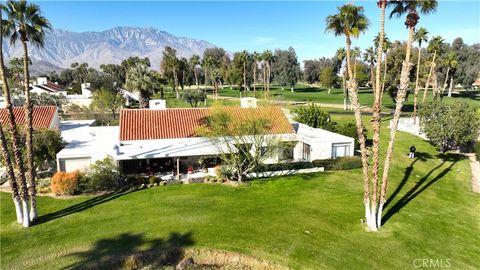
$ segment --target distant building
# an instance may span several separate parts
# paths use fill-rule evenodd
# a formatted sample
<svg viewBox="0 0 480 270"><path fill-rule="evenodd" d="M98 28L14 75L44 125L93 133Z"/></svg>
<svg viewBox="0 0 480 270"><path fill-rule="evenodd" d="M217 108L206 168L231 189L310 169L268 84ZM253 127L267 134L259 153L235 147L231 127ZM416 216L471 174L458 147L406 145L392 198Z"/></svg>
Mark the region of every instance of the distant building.
<svg viewBox="0 0 480 270"><path fill-rule="evenodd" d="M479 89L480 87L480 79L475 80L472 84L472 88L475 89Z"/></svg>
<svg viewBox="0 0 480 270"><path fill-rule="evenodd" d="M38 77L36 81L30 86L32 87L31 92L32 93L43 94L41 93L56 94L61 94L66 95L66 91L64 86L62 86L57 83L50 82L46 77Z"/></svg>

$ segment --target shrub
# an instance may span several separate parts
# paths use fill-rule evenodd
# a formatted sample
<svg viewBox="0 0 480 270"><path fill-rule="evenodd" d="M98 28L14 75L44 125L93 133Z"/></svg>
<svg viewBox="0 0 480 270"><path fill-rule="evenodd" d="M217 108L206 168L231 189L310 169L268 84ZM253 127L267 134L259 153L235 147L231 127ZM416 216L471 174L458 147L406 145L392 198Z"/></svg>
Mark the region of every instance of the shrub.
<svg viewBox="0 0 480 270"><path fill-rule="evenodd" d="M232 178L234 173L232 169L227 166L223 165L224 166L216 166L215 169L215 173L217 178L222 179L230 179Z"/></svg>
<svg viewBox="0 0 480 270"><path fill-rule="evenodd" d="M77 189L78 184L80 176L80 173L77 171L68 173L64 172L57 172L52 178L50 186L51 190L57 195L73 195Z"/></svg>
<svg viewBox="0 0 480 270"><path fill-rule="evenodd" d="M122 188L127 184L123 176L118 172L116 167L111 157L108 157L103 160L96 161L86 172L86 176L81 178L79 186L81 192L86 193L92 193L100 191L113 191Z"/></svg>
<svg viewBox="0 0 480 270"><path fill-rule="evenodd" d="M346 170L350 169L361 168L362 166L361 160L360 157L354 156L352 157L343 157L335 159L320 160L316 160L312 161L313 165L316 167L324 167L326 171L327 170Z"/></svg>
<svg viewBox="0 0 480 270"><path fill-rule="evenodd" d="M36 181L36 187L39 188L49 187L51 183L51 178L37 178Z"/></svg>
<svg viewBox="0 0 480 270"><path fill-rule="evenodd" d="M298 122L302 123L314 128L320 128L328 130L333 130L336 123L332 121L328 112L324 111L318 106L313 103L307 106L299 108L295 110L295 115L294 120Z"/></svg>
<svg viewBox="0 0 480 270"><path fill-rule="evenodd" d="M254 171L259 172L274 171L293 170L304 169L308 168L312 168L315 166L310 162L291 162L289 163L282 163L266 164L262 164Z"/></svg>
<svg viewBox="0 0 480 270"><path fill-rule="evenodd" d="M359 144L357 138L357 133L356 126L355 122L351 122L347 123L337 124L334 129L334 132L356 139L354 141L354 145L355 149L358 149L359 148ZM366 129L364 129L365 134L366 133Z"/></svg>
<svg viewBox="0 0 480 270"><path fill-rule="evenodd" d="M150 176L148 180L149 180L149 184L153 185L157 183L157 177L155 176Z"/></svg>

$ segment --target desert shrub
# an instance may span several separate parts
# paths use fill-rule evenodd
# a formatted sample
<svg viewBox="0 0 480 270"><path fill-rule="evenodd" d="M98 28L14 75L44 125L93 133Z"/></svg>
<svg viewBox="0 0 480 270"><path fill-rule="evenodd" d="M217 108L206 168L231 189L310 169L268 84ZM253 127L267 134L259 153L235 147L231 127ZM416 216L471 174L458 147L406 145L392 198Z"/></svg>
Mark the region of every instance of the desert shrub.
<svg viewBox="0 0 480 270"><path fill-rule="evenodd" d="M320 128L328 130L333 130L336 123L331 120L329 113L323 110L318 106L312 103L307 106L298 108L294 111L295 115L294 120L298 122L302 123L314 128Z"/></svg>
<svg viewBox="0 0 480 270"><path fill-rule="evenodd" d="M477 160L480 161L480 141L476 141L474 145L474 151L476 155Z"/></svg>
<svg viewBox="0 0 480 270"><path fill-rule="evenodd" d="M57 172L52 178L50 186L51 191L57 195L73 195L77 189L79 180L81 176L78 170L73 172L68 172L70 173L62 172Z"/></svg>
<svg viewBox="0 0 480 270"><path fill-rule="evenodd" d="M153 185L157 183L157 177L155 176L150 176L148 180L150 185Z"/></svg>
<svg viewBox="0 0 480 270"><path fill-rule="evenodd" d="M217 178L220 179L232 179L232 178L234 175L234 171L228 166L222 165L224 166L216 166L215 169L215 173Z"/></svg>
<svg viewBox="0 0 480 270"><path fill-rule="evenodd" d="M49 187L51 183L51 178L37 178L36 181L36 187L39 188Z"/></svg>
<svg viewBox="0 0 480 270"><path fill-rule="evenodd" d="M326 171L327 170L346 170L350 169L361 168L362 166L361 160L360 157L354 156L352 157L343 157L335 159L317 160L312 161L313 165L316 167L324 167Z"/></svg>
<svg viewBox="0 0 480 270"><path fill-rule="evenodd" d="M111 156L104 159L97 161L93 164L90 167L86 172L85 176L81 178L79 186L79 190L84 193L92 193L100 191L114 191L122 188L126 186L126 181L124 177L118 172L116 167Z"/></svg>

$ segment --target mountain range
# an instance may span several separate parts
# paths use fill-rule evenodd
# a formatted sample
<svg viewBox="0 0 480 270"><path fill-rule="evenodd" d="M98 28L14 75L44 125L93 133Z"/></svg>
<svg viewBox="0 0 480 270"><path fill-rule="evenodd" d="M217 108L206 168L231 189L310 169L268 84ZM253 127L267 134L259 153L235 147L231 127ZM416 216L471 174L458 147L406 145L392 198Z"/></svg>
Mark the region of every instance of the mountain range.
<svg viewBox="0 0 480 270"><path fill-rule="evenodd" d="M29 55L32 61L31 69L33 74L55 71L70 67L72 63L77 62L81 63L86 62L92 67L98 68L102 64L112 63L119 64L123 60L131 56L148 57L154 69L158 69L160 64L163 50L166 45L175 48L178 56L188 57L194 54L202 55L205 49L215 47L215 45L203 40L199 40L186 37L179 37L164 31L154 28L126 27L115 27L115 28L99 32L73 32L59 29L55 29L47 32L45 39L45 44L43 48L37 48L33 46L29 46ZM9 45L8 41L4 40L3 48L5 57L7 60L13 57L21 57L23 54L22 46L18 43L14 46Z"/></svg>

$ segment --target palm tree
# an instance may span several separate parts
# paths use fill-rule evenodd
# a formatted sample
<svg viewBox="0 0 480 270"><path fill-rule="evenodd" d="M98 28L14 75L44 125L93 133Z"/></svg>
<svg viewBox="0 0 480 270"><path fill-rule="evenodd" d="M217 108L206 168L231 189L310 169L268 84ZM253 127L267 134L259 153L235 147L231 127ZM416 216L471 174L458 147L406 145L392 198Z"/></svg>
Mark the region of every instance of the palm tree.
<svg viewBox="0 0 480 270"><path fill-rule="evenodd" d="M414 37L414 41L418 42L418 56L416 70L415 93L414 91L414 103L413 118L414 124L416 124L417 106L417 100L419 89L418 83L419 81L419 77L421 58L421 47L423 42L427 42L428 40L428 32L425 28L421 27L415 32Z"/></svg>
<svg viewBox="0 0 480 270"><path fill-rule="evenodd" d="M351 38L356 38L368 29L368 20L364 14L364 8L360 6L356 6L352 4L346 4L337 8L338 13L331 15L326 18L326 32L331 32L336 36L345 36L346 40L346 55L348 76L347 87L350 94L355 116L357 135L361 150L362 168L364 183L364 196L365 214L369 227L372 223L371 220L369 199L370 195L368 163L368 156L365 141L364 127L362 119L358 97L358 86L352 71L351 58Z"/></svg>
<svg viewBox="0 0 480 270"><path fill-rule="evenodd" d="M378 185L379 175L380 153L380 145L381 105L380 78L381 71L380 64L382 59L383 49L385 38L384 28L385 20L385 13L387 2L387 0L377 1L377 4L381 11L380 16L380 30L378 36L378 43L376 47L377 58L376 61L377 63L375 71L375 85L372 85L374 92L374 99L372 111L372 123L373 133L372 158L373 162L372 167L372 186L371 207L370 212L366 211L366 215L370 214L371 215L369 227L374 232L380 225L381 221L382 205L378 205ZM373 62L370 67L373 68Z"/></svg>
<svg viewBox="0 0 480 270"><path fill-rule="evenodd" d="M262 59L264 60L266 68L266 75L265 73L266 79L266 88L265 99L267 99L269 97L270 93L270 89L271 71L271 64L273 60L274 57L272 51L268 50L265 50L262 54Z"/></svg>
<svg viewBox="0 0 480 270"><path fill-rule="evenodd" d="M449 52L445 57L443 60L443 64L446 68L447 66L446 76L444 82L444 84L442 90L442 95L446 88L448 83L448 77L451 70L451 69L455 69L458 65L458 62L456 54L453 52ZM451 97L451 91L452 87L451 86L448 93L448 97ZM453 75L452 78L453 80Z"/></svg>
<svg viewBox="0 0 480 270"><path fill-rule="evenodd" d="M357 61L359 57L360 57L362 53L361 54L361 49L359 47L355 47L352 49L351 56L353 59L354 60L353 71L354 74L353 75L356 80L357 68Z"/></svg>
<svg viewBox="0 0 480 270"><path fill-rule="evenodd" d="M243 68L243 83L244 91L247 90L247 80L246 82L247 73L246 68L249 56L249 53L245 50L244 50L240 52L240 58L242 62Z"/></svg>
<svg viewBox="0 0 480 270"><path fill-rule="evenodd" d="M179 82L178 81L178 76L177 72L180 65L180 61L177 57L176 55L176 51L173 47L166 46L163 53L163 59L167 62L165 63L167 67L167 68L171 69L173 77L174 83L174 90L176 94L176 99L180 99L180 95L178 87Z"/></svg>
<svg viewBox="0 0 480 270"><path fill-rule="evenodd" d="M395 141L397 129L402 107L405 100L410 80L409 75L411 67L410 58L414 30L417 23L420 18L419 13L424 14L428 14L434 12L438 4L436 0L403 0L399 1L391 1L387 3L393 5L393 9L389 17L397 16L398 17L407 13L405 24L409 31L408 36L406 54L401 70L399 87L396 100L396 104L392 122L390 129L390 138L385 158L382 179L382 186L381 188L378 215L382 215L383 206L386 201L386 195L388 184L388 180ZM381 227L381 218L378 218L377 226Z"/></svg>
<svg viewBox="0 0 480 270"><path fill-rule="evenodd" d="M200 65L200 56L196 54L195 54L190 57L189 62L194 72L195 81L197 88L197 90L199 90L198 75L198 73L197 66Z"/></svg>
<svg viewBox="0 0 480 270"><path fill-rule="evenodd" d="M423 104L425 101L426 97L429 86L433 76L435 75L436 65L436 55L444 51L444 39L440 36L434 36L430 41L427 48L427 52L431 54L433 53L433 58L432 56L431 63L429 73L424 90L424 92L422 102Z"/></svg>
<svg viewBox="0 0 480 270"><path fill-rule="evenodd" d="M337 50L334 57L334 58L340 61L343 70L342 79L343 83L344 101L344 110L347 110L348 108L348 101L349 97L348 96L348 92L346 89L346 82L345 84L346 78L346 70L343 66L343 64L346 58L346 53L345 48L342 47L338 49Z"/></svg>
<svg viewBox="0 0 480 270"><path fill-rule="evenodd" d="M383 56L384 54L383 61L384 67L382 83L380 94L380 100L381 104L383 100L383 96L385 85L387 72L388 54L389 51L392 47L392 43L386 35L387 34L384 34L383 45ZM378 48L380 40L380 34L378 34L374 39L374 44L375 48L377 48ZM376 49L377 53L378 53L377 49Z"/></svg>
<svg viewBox="0 0 480 270"><path fill-rule="evenodd" d="M23 47L24 75L24 88L26 100L25 102L26 134L26 147L27 151L28 177L29 187L31 199L31 206L30 219L34 221L37 217L36 195L35 174L35 169L33 155L33 150L32 104L30 97L30 90L29 81L30 81L28 57L28 43L40 48L44 46L45 31L51 29L50 23L45 17L41 15L40 7L35 4L28 4L25 0L15 1L10 0L5 3L5 8L8 18L8 23L4 33L10 37L10 43L14 44L19 41Z"/></svg>
<svg viewBox="0 0 480 270"><path fill-rule="evenodd" d="M149 104L149 99L152 91L156 86L156 82L152 73L148 66L140 63L137 63L127 71L125 87L132 91L137 91L139 94L139 98L140 108L148 108Z"/></svg>
<svg viewBox="0 0 480 270"><path fill-rule="evenodd" d="M260 53L254 51L253 56L253 81L254 97L256 97L256 85L257 67L257 61L258 61L260 57Z"/></svg>
<svg viewBox="0 0 480 270"><path fill-rule="evenodd" d="M21 224L25 227L29 227L28 198L28 193L25 174L25 170L23 164L23 159L19 144L19 137L12 105L11 100L11 95L6 75L3 54L3 46L0 46L0 78L2 82L3 93L5 98L6 107L8 114L9 131L12 137L12 145L14 157L17 167L18 178L15 177L14 168L13 164L11 160L2 124L0 124L0 138L2 155L5 165L10 187L12 191L12 197L16 211L17 222ZM2 16L4 6L0 3L0 44L3 44L3 32L4 26ZM20 193L18 181L20 183Z"/></svg>
<svg viewBox="0 0 480 270"><path fill-rule="evenodd" d="M369 63L370 75L370 85L374 90L375 92L375 78L374 71L376 58L375 51L373 47L368 47L363 54L363 60L368 63Z"/></svg>

